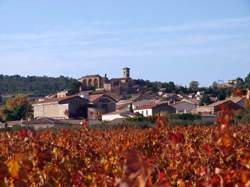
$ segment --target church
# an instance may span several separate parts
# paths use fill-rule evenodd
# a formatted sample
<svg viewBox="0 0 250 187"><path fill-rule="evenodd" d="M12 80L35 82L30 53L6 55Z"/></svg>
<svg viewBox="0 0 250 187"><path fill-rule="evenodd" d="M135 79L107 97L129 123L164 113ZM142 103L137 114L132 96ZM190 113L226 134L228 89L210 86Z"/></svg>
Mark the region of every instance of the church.
<svg viewBox="0 0 250 187"><path fill-rule="evenodd" d="M129 92L132 81L132 80L130 77L130 68L126 67L124 68L123 69L123 77L121 78L116 78L108 79L108 76L107 78L106 73L104 77L103 77L99 75L88 75L80 78L79 80L81 84L80 91L87 91L89 90L104 91L119 94L127 93Z"/></svg>

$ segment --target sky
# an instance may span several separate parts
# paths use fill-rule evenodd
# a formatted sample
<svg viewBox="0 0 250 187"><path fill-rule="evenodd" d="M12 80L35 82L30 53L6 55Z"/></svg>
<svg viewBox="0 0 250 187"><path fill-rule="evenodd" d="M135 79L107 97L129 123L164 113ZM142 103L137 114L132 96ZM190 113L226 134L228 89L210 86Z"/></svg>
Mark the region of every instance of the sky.
<svg viewBox="0 0 250 187"><path fill-rule="evenodd" d="M155 81L172 81L182 85L188 85L191 80L198 80L203 86L210 85L214 81L233 79L239 77L245 77L250 71L250 0L136 0L35 0L0 0L0 74L38 75L57 76L63 75L76 78L86 75L93 74L103 75L107 73L108 77L122 77L122 67L127 66L131 68L131 77Z"/></svg>

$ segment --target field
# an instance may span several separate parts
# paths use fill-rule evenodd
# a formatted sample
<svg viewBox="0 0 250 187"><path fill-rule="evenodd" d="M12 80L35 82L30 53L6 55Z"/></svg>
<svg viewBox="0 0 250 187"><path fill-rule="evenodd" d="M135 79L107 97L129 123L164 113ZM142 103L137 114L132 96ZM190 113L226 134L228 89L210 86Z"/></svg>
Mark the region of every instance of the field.
<svg viewBox="0 0 250 187"><path fill-rule="evenodd" d="M49 130L38 132L23 129L17 132L4 132L0 133L0 186L119 186L123 187L132 186L161 186L165 187L170 186L234 186L236 183L239 186L250 186L250 125L241 125L223 126L219 125L209 126L194 126L167 128L165 121L158 121L158 126L154 128L140 129L126 128L103 130L83 128L79 130L67 130L63 129L58 131Z"/></svg>

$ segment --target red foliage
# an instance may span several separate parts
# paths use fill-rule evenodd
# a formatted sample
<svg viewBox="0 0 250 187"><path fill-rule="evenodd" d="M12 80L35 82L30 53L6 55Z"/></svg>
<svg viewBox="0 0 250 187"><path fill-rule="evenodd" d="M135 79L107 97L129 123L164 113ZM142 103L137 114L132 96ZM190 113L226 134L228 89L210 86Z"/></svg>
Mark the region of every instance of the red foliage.
<svg viewBox="0 0 250 187"><path fill-rule="evenodd" d="M19 131L19 136L22 138L26 138L28 136L28 132L26 128L25 130L24 128Z"/></svg>
<svg viewBox="0 0 250 187"><path fill-rule="evenodd" d="M169 134L169 138L173 144L175 144L184 143L185 141L184 135L182 133L178 132L170 132Z"/></svg>
<svg viewBox="0 0 250 187"><path fill-rule="evenodd" d="M245 186L250 185L250 125L229 125L222 131L220 126L193 126L172 128L164 127L152 129L131 129L95 130L83 128L76 130L60 130L56 132L51 130L41 131L35 133L25 130L18 132L4 132L0 133L0 185L5 186L117 186L161 187L176 186Z"/></svg>
<svg viewBox="0 0 250 187"><path fill-rule="evenodd" d="M234 118L234 114L232 110L228 107L225 105L221 105L220 113L218 114L217 123L222 125L227 126L231 124L233 122Z"/></svg>

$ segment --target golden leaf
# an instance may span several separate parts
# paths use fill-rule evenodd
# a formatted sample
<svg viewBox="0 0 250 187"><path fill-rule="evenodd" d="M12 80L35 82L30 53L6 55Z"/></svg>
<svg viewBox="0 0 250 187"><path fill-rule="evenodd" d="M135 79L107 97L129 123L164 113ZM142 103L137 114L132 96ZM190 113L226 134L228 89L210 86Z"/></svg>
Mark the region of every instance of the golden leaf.
<svg viewBox="0 0 250 187"><path fill-rule="evenodd" d="M7 162L8 170L12 177L14 178L18 178L19 176L20 165L17 159L15 157L13 158Z"/></svg>

